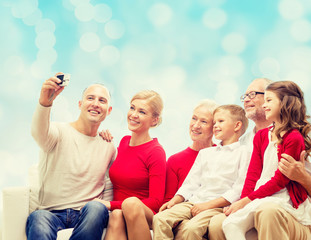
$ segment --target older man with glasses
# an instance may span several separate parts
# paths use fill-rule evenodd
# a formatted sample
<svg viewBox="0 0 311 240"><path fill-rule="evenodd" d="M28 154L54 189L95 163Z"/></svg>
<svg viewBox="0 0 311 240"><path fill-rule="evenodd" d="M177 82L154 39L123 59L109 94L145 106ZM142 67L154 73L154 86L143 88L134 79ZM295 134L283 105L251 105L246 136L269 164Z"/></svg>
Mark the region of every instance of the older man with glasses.
<svg viewBox="0 0 311 240"><path fill-rule="evenodd" d="M270 240L281 239L307 239L311 237L311 227L305 226L301 224L293 217L279 206L270 204L265 204L256 211L254 219L255 223L255 227L258 233L258 239ZM241 137L240 140L241 144L245 144L251 153L253 149L253 139L257 131L267 127L273 123L266 120L264 109L262 107L264 100L264 93L265 89L272 81L265 78L257 78L248 87L245 94L243 94L240 98L243 103L247 118L253 121L255 125L254 129ZM296 161L291 156L285 156L279 164L279 168L282 173L289 178L298 182L303 185L311 196L311 164L304 159L304 152L302 152L300 161ZM208 231L208 238L211 240L226 240L222 229L222 221L226 218L225 214L219 214L211 219ZM307 172L306 167L307 168L310 173Z"/></svg>

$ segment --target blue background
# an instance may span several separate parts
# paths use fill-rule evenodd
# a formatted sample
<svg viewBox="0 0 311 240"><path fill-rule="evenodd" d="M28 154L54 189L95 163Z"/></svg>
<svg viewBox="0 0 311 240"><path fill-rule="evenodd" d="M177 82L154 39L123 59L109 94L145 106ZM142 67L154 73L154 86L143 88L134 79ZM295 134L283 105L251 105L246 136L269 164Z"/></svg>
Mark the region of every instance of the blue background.
<svg viewBox="0 0 311 240"><path fill-rule="evenodd" d="M240 104L239 97L245 91L248 84L256 77L266 77L276 81L285 79L297 82L303 88L309 113L311 106L311 44L311 0L263 0L259 1L235 0L132 1L68 0L43 1L33 0L1 0L0 14L1 48L0 62L1 75L0 102L0 161L0 187L27 185L28 167L34 164L38 161L38 148L30 135L30 126L31 118L37 103L42 82L59 71L71 74L71 82L53 104L52 119L56 121L74 121L79 115L78 103L83 89L88 85L95 82L103 82L111 90L113 111L101 126L101 129L110 129L115 138L116 146L122 136L129 133L127 129L126 116L131 96L138 91L144 89L152 89L158 91L164 99L163 125L151 131L151 135L158 138L169 156L189 145L188 126L192 109L200 99L207 98L213 99L222 104L233 103Z"/></svg>

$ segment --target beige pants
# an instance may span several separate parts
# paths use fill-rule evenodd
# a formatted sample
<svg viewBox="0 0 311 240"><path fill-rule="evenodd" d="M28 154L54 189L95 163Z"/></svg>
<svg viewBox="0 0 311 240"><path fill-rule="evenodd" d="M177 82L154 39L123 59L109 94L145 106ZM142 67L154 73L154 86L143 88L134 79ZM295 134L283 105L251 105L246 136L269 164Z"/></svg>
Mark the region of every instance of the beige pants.
<svg viewBox="0 0 311 240"><path fill-rule="evenodd" d="M259 207L255 214L255 227L258 233L258 240L273 240L277 239L288 240L306 240L311 237L311 226L306 226L301 224L291 215L282 208L276 204L272 203L265 203ZM209 236L208 234L210 240L225 240L224 234L222 230L222 223L226 217L224 214L219 214L211 219L209 226Z"/></svg>
<svg viewBox="0 0 311 240"><path fill-rule="evenodd" d="M163 240L174 239L174 234L172 229L174 225L179 223L181 224L177 227L179 231L176 234L176 239L202 240L203 236L206 232L211 218L216 215L222 212L222 208L211 209L202 212L193 217L191 213L191 209L194 204L188 202L185 202L174 205L171 209L168 209L155 215L153 219L153 240Z"/></svg>

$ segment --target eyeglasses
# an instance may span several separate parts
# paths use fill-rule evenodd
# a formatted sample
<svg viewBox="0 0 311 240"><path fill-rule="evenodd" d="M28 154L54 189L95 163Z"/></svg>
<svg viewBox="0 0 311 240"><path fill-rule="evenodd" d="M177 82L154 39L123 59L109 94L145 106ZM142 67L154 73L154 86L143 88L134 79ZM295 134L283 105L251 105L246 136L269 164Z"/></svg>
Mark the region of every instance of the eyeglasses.
<svg viewBox="0 0 311 240"><path fill-rule="evenodd" d="M244 102L246 97L250 97L248 98L251 99L255 98L257 94L264 94L264 92L250 91L252 92L250 92L247 94L243 94L240 98L241 102Z"/></svg>

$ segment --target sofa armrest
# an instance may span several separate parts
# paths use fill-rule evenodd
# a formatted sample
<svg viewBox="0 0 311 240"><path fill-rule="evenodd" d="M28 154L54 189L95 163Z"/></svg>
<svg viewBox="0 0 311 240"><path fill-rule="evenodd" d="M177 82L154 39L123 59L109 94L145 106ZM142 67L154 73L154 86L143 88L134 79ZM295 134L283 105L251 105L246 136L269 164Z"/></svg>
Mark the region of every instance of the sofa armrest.
<svg viewBox="0 0 311 240"><path fill-rule="evenodd" d="M29 214L29 194L30 190L29 187L10 187L2 189L3 207L3 217L2 240L22 240L26 239L25 229L26 223L27 218Z"/></svg>

